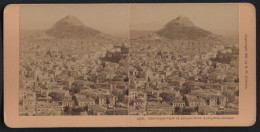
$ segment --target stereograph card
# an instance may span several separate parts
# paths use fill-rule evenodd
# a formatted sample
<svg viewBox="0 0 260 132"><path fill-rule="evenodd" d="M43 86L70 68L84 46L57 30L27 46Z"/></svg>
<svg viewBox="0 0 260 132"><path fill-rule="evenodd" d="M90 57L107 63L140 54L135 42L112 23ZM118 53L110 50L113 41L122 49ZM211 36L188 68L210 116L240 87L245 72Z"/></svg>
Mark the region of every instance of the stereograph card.
<svg viewBox="0 0 260 132"><path fill-rule="evenodd" d="M16 128L35 127L164 127L187 126L250 126L254 124L256 119L256 19L254 6L248 3L202 3L132 4L12 4L7 6L4 11L4 120L7 126Z"/></svg>

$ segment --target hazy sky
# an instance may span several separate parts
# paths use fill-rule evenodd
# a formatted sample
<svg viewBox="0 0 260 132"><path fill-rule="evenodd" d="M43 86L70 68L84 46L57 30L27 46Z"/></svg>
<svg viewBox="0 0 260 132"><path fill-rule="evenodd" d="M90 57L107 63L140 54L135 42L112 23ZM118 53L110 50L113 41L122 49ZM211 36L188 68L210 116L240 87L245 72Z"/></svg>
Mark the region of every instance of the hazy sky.
<svg viewBox="0 0 260 132"><path fill-rule="evenodd" d="M153 25L150 23L155 23L163 25L179 16L183 16L187 17L196 25L202 28L209 30L218 34L229 33L238 33L239 23L239 9L238 4L151 4L147 5L141 4L143 5L139 5L131 6L131 24L134 25L143 24L147 23L149 25ZM156 25L153 26L156 27Z"/></svg>
<svg viewBox="0 0 260 132"><path fill-rule="evenodd" d="M101 31L107 33L117 34L120 33L127 33L129 29L129 5L114 5L110 4L106 5L96 4L77 4L71 5L73 4L68 5L64 4L57 4L55 5L24 5L20 6L20 29L47 29L54 25L54 23L62 18L66 17L68 15L72 15L78 17L85 25Z"/></svg>
<svg viewBox="0 0 260 132"><path fill-rule="evenodd" d="M194 24L200 27L208 30L218 34L237 34L239 25L239 8L237 4L115 4L117 5L107 4L104 5L100 4L88 4L60 5L26 5L20 6L20 29L47 29L51 27L56 21L68 15L72 15L78 17L85 25L99 30L103 32L113 34L128 33L129 25L148 25L158 24L162 26L169 21L181 15L190 18L190 20L194 22Z"/></svg>

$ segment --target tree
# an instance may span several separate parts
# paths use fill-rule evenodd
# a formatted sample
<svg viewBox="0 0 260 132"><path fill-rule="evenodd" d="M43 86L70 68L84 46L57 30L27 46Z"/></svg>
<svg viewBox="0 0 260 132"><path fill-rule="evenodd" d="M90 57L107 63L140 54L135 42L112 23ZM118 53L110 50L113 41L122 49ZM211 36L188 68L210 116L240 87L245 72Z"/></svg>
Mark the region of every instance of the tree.
<svg viewBox="0 0 260 132"><path fill-rule="evenodd" d="M236 94L236 96L239 96L239 91L237 89Z"/></svg>
<svg viewBox="0 0 260 132"><path fill-rule="evenodd" d="M193 109L197 112L199 111L199 107L197 106Z"/></svg>
<svg viewBox="0 0 260 132"><path fill-rule="evenodd" d="M131 100L129 104L129 105L133 106L134 102L134 100Z"/></svg>
<svg viewBox="0 0 260 132"><path fill-rule="evenodd" d="M71 115L72 113L72 108L68 106L65 106L64 109L64 113L67 115Z"/></svg>
<svg viewBox="0 0 260 132"><path fill-rule="evenodd" d="M83 108L72 108L72 115L79 115L81 111L82 113L84 111Z"/></svg>
<svg viewBox="0 0 260 132"><path fill-rule="evenodd" d="M88 111L88 106L85 106L83 109L83 111Z"/></svg>
<svg viewBox="0 0 260 132"><path fill-rule="evenodd" d="M180 114L181 110L179 106L174 108L174 112L177 114Z"/></svg>
<svg viewBox="0 0 260 132"><path fill-rule="evenodd" d="M137 111L138 110L142 109L142 106L138 105L136 107Z"/></svg>
<svg viewBox="0 0 260 132"><path fill-rule="evenodd" d="M189 87L184 87L181 89L181 93L186 94L190 92L191 90L191 88Z"/></svg>
<svg viewBox="0 0 260 132"><path fill-rule="evenodd" d="M106 103L107 105L110 104L110 101L108 97L106 99Z"/></svg>
<svg viewBox="0 0 260 132"><path fill-rule="evenodd" d="M21 100L19 100L19 105L23 105L23 101Z"/></svg>
<svg viewBox="0 0 260 132"><path fill-rule="evenodd" d="M201 115L205 115L205 112L203 111L199 111L198 114ZM224 113L223 112L223 114L224 114Z"/></svg>
<svg viewBox="0 0 260 132"><path fill-rule="evenodd" d="M191 112L195 111L191 108L184 108L182 111L182 115L190 115L191 113Z"/></svg>
<svg viewBox="0 0 260 132"><path fill-rule="evenodd" d="M63 95L62 94L51 92L53 93L49 93L49 96L52 97L53 100L56 101L61 101L63 97Z"/></svg>
<svg viewBox="0 0 260 132"><path fill-rule="evenodd" d="M235 101L235 95L236 93L232 91L225 91L223 94L228 98L228 102L232 102Z"/></svg>
<svg viewBox="0 0 260 132"><path fill-rule="evenodd" d="M125 93L128 97L129 91L129 90L128 88L125 92Z"/></svg>
<svg viewBox="0 0 260 132"><path fill-rule="evenodd" d="M92 109L88 111L88 115L94 115L94 111Z"/></svg>
<svg viewBox="0 0 260 132"><path fill-rule="evenodd" d="M95 97L94 99L96 104L99 104L99 100L98 97Z"/></svg>
<svg viewBox="0 0 260 132"><path fill-rule="evenodd" d="M160 95L158 96L162 97L163 101L168 101L172 102L175 96L173 93L160 93Z"/></svg>
<svg viewBox="0 0 260 132"><path fill-rule="evenodd" d="M106 67L106 63L104 62L101 63L101 64L104 69Z"/></svg>
<svg viewBox="0 0 260 132"><path fill-rule="evenodd" d="M118 102L123 102L124 100L124 95L118 95Z"/></svg>
<svg viewBox="0 0 260 132"><path fill-rule="evenodd" d="M124 77L124 82L128 82L129 80L129 78L127 76L125 79Z"/></svg>
<svg viewBox="0 0 260 132"><path fill-rule="evenodd" d="M76 86L73 86L69 91L72 93L78 93L80 90L80 88Z"/></svg>
<svg viewBox="0 0 260 132"><path fill-rule="evenodd" d="M115 88L112 92L112 94L118 96L123 94L122 90L116 89Z"/></svg>

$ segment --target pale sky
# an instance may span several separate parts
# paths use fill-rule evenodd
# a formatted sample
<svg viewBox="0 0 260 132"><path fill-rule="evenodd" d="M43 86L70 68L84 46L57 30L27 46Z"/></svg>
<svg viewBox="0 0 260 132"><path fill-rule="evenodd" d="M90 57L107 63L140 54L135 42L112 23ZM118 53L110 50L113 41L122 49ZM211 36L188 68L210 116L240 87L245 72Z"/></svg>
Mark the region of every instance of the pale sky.
<svg viewBox="0 0 260 132"><path fill-rule="evenodd" d="M148 5L142 4L139 5L131 6L131 24L134 25L150 23L159 23L163 25L179 16L184 16L189 18L195 25L200 27L211 31L218 34L227 33L239 33L239 9L238 4L150 4Z"/></svg>
<svg viewBox="0 0 260 132"><path fill-rule="evenodd" d="M127 34L129 30L129 25L144 25L148 23L154 23L163 25L173 19L181 15L189 18L196 25L204 29L208 30L217 34L238 34L239 22L239 9L238 4L115 4L117 5L109 4L64 4L56 5L24 5L20 6L20 29L47 29L51 27L55 22L68 15L72 15L78 17L85 25L101 31L105 33L114 34Z"/></svg>
<svg viewBox="0 0 260 132"><path fill-rule="evenodd" d="M58 4L54 5L24 5L20 6L20 29L47 29L52 27L55 23L55 22L68 15L72 15L78 17L85 25L90 27L101 31L105 33L118 34L123 33L127 33L129 30L129 11L128 5L114 5L110 4L106 5L98 4Z"/></svg>

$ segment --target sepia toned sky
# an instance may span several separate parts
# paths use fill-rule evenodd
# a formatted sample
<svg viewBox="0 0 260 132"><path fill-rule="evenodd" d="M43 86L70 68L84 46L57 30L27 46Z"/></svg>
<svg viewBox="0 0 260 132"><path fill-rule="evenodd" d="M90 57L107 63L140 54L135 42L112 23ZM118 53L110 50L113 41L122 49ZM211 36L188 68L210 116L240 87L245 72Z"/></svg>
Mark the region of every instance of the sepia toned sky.
<svg viewBox="0 0 260 132"><path fill-rule="evenodd" d="M231 35L238 34L239 20L239 9L238 4L114 4L116 5L110 4L65 4L55 5L24 5L20 6L20 29L47 29L51 27L55 22L68 15L72 15L78 17L85 25L101 31L105 33L114 34L127 34L129 31L129 27L134 28L132 29L140 28L140 30L156 30L171 20L179 16L183 16L187 17L196 25L202 28L210 31L214 33L222 35L231 34Z"/></svg>
<svg viewBox="0 0 260 132"><path fill-rule="evenodd" d="M118 34L123 33L127 33L129 29L129 5L114 5L110 4L106 5L98 4L57 4L55 5L24 5L20 6L20 29L46 29L51 28L55 22L68 15L72 15L78 17L85 25L101 31L105 33Z"/></svg>
<svg viewBox="0 0 260 132"><path fill-rule="evenodd" d="M141 25L137 27L145 27L145 25L149 25L152 27L158 28L158 25L163 25L179 16L188 17L195 25L213 32L219 34L237 34L239 29L239 9L238 4L151 4L147 5L141 4L143 5L139 5L131 6L131 25Z"/></svg>

